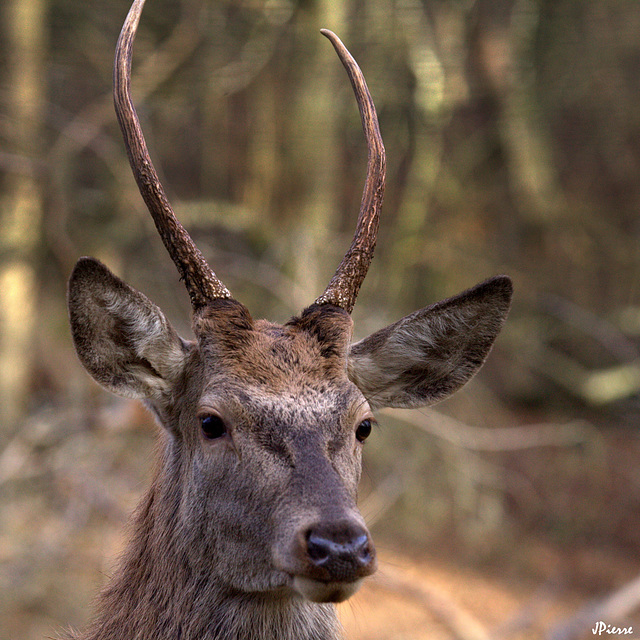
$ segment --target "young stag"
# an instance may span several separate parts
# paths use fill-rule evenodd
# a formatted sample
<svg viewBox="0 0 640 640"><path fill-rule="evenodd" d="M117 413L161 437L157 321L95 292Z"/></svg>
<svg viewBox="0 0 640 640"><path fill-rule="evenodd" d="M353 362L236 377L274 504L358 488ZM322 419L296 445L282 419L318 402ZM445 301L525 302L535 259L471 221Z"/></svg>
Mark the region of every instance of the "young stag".
<svg viewBox="0 0 640 640"><path fill-rule="evenodd" d="M483 363L508 313L512 289L509 277L497 276L457 296L418 311L352 345L351 311L373 255L385 178L385 156L375 109L360 69L338 37L324 30L346 69L354 89L368 146L368 171L354 240L323 294L284 326L253 318L218 279L172 211L150 159L130 94L131 49L144 0L134 0L118 41L114 75L115 106L135 178L162 239L186 285L193 309L193 341L180 338L158 307L92 258L80 258L70 278L68 300L73 338L79 358L94 379L113 393L145 400L161 425L158 470L134 517L131 538L119 567L99 598L96 620L77 638L108 640L328 640L340 637L333 604L349 598L376 568L375 546L355 503L363 445L375 422L372 411L382 407L419 407L443 399L469 380Z"/></svg>

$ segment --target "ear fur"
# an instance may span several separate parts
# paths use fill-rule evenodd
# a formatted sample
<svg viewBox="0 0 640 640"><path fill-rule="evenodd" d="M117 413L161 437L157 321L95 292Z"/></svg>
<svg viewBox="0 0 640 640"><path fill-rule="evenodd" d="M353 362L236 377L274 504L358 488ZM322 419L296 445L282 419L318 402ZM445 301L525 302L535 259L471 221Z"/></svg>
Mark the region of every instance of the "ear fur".
<svg viewBox="0 0 640 640"><path fill-rule="evenodd" d="M72 334L77 354L85 368L99 384L118 395L137 398L159 398L167 395L172 383L181 375L187 354L184 344L158 307L143 295L115 276L106 266L93 258L80 258L73 271L68 286L68 304Z"/></svg>
<svg viewBox="0 0 640 640"><path fill-rule="evenodd" d="M392 407L420 407L442 400L466 383L478 370L486 358L507 316L512 295L512 282L507 276L496 276L457 296L420 310L352 345L348 356L348 376L358 386L373 408Z"/></svg>

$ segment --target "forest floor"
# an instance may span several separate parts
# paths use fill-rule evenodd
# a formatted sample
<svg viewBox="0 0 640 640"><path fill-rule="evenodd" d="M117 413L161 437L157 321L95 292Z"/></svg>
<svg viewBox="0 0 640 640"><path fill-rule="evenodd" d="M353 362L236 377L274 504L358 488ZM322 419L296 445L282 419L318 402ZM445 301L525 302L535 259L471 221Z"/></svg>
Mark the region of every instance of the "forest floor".
<svg viewBox="0 0 640 640"><path fill-rule="evenodd" d="M530 553L531 571L528 578L507 575L494 567L480 570L431 556L409 557L402 555L383 555L379 574L368 582L353 599L341 607L341 618L345 627L347 640L502 640L508 638L522 640L574 640L595 637L591 629L599 618L598 606L614 598L593 596L602 588L597 572L605 571L609 578L621 586L640 573L639 558L631 560L612 553L604 553L588 549L578 551L570 558L541 544L533 544ZM640 610L624 621L626 627L632 626L635 632L629 637L637 637L640 629ZM542 583L534 574L556 577Z"/></svg>

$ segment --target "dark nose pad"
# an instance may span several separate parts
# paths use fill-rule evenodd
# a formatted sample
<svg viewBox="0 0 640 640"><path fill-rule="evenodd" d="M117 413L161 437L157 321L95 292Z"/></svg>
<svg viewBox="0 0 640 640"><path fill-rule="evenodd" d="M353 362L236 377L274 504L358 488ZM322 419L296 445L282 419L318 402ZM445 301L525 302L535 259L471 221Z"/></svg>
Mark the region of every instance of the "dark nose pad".
<svg viewBox="0 0 640 640"><path fill-rule="evenodd" d="M375 550L367 530L359 526L350 523L341 525L321 525L308 530L306 538L306 546L307 556L312 567L312 573L316 574L319 579L327 581L353 581L371 574L375 569Z"/></svg>

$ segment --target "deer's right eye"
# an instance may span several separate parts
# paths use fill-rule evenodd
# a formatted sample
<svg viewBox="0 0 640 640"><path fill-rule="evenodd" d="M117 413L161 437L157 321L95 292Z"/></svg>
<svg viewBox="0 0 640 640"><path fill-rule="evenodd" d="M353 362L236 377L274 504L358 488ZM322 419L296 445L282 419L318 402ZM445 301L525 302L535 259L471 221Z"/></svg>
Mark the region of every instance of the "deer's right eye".
<svg viewBox="0 0 640 640"><path fill-rule="evenodd" d="M221 417L215 414L205 414L200 417L201 427L203 434L206 438L211 440L221 438L228 432L225 424Z"/></svg>
<svg viewBox="0 0 640 640"><path fill-rule="evenodd" d="M356 430L356 438L359 442L363 443L368 437L371 433L372 429L372 419L364 419L359 425Z"/></svg>

